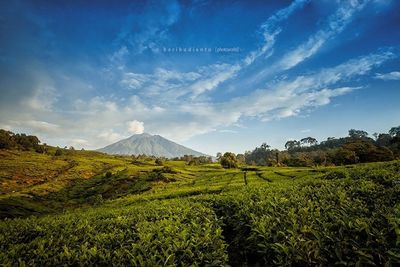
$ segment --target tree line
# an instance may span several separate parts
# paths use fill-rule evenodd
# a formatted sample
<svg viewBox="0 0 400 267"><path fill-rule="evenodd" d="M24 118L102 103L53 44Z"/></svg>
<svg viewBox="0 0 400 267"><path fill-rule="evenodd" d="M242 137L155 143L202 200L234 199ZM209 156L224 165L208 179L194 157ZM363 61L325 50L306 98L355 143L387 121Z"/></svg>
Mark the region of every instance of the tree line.
<svg viewBox="0 0 400 267"><path fill-rule="evenodd" d="M400 158L400 126L396 127L392 127L387 133L375 133L370 136L367 131L353 129L349 130L348 136L339 138L329 137L325 140L320 142L315 138L311 137L306 137L299 140L288 140L285 144L285 150L272 149L269 145L265 143L251 151L247 151L243 154L236 155L230 152L224 154L218 153L217 158L223 167L227 168L236 167L240 165L275 166L291 166L296 167L319 166L327 166L384 161L388 161Z"/></svg>
<svg viewBox="0 0 400 267"><path fill-rule="evenodd" d="M8 130L0 129L0 149L18 150L27 151L34 151L38 153L45 154L51 154L55 156L68 155L74 152L76 150L73 146L61 148L57 146L55 149L49 146L45 143L42 144L37 136L24 134L25 133L14 133Z"/></svg>
<svg viewBox="0 0 400 267"><path fill-rule="evenodd" d="M22 134L16 134L10 131L0 129L0 149L10 149L29 150L33 150L40 153L43 153L45 149L45 145L40 145L40 141L37 136Z"/></svg>

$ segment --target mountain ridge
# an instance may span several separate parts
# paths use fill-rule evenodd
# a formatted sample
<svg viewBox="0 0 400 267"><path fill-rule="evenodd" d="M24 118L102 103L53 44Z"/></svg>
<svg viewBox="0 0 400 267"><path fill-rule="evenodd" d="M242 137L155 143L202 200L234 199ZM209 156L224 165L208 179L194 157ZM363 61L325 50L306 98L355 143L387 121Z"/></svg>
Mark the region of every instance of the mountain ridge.
<svg viewBox="0 0 400 267"><path fill-rule="evenodd" d="M169 158L180 157L185 155L202 156L209 156L205 154L186 147L165 138L159 135L152 135L148 133L144 133L140 134L135 134L125 139L123 139L99 149L97 151L103 152L108 154L121 155L139 155L143 154L151 156L164 157Z"/></svg>

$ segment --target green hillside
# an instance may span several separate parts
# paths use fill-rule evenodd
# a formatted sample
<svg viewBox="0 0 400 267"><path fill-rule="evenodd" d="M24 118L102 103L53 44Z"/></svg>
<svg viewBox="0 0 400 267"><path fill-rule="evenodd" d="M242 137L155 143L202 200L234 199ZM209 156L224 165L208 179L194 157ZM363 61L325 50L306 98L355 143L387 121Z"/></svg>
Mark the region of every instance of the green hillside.
<svg viewBox="0 0 400 267"><path fill-rule="evenodd" d="M45 154L26 151L0 150L0 264L5 266L116 265L151 266L218 266L325 265L379 265L394 266L400 262L400 162L371 163L338 167L264 167L224 169L218 164L189 165L184 161L167 160L161 164L153 159L112 156L96 152L67 150L55 157L54 148Z"/></svg>

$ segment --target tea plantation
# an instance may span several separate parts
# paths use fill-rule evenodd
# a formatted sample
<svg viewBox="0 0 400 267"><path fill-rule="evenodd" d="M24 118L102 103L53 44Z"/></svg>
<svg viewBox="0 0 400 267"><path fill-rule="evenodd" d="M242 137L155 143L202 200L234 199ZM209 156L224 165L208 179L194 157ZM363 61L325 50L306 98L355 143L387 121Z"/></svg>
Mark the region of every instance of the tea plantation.
<svg viewBox="0 0 400 267"><path fill-rule="evenodd" d="M133 160L129 157L108 156L97 152L75 151L58 157L19 151L0 151L0 181L1 185L0 206L0 265L5 266L93 266L262 266L398 266L400 262L400 161L333 167L307 168L272 167L247 168L245 177L243 169L223 169L217 164L190 166L182 161L164 161L160 167L151 159Z"/></svg>

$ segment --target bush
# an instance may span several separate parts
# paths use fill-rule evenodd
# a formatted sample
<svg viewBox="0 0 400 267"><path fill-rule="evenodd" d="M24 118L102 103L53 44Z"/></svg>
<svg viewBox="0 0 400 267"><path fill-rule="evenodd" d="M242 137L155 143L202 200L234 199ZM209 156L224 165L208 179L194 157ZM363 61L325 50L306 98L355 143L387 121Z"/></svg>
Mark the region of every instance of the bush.
<svg viewBox="0 0 400 267"><path fill-rule="evenodd" d="M348 176L342 171L332 171L327 174L329 180L307 180L289 187L272 187L254 188L248 187L234 193L202 197L202 201L209 203L219 217L223 219L223 228L225 239L229 246L231 266L329 266L333 265L354 266L396 266L400 261L398 256L400 252L398 245L399 231L399 222L400 206L400 186L385 187L381 185L382 177L395 177L397 169L394 167L382 176L375 173L363 180L343 179ZM365 177L366 169L358 167L353 170L360 177Z"/></svg>
<svg viewBox="0 0 400 267"><path fill-rule="evenodd" d="M333 170L335 171L331 171L324 175L324 179L328 180L339 179L343 179L347 177L347 173L345 171L341 170Z"/></svg>
<svg viewBox="0 0 400 267"><path fill-rule="evenodd" d="M55 156L61 156L63 154L63 150L61 148L57 148L55 152Z"/></svg>
<svg viewBox="0 0 400 267"><path fill-rule="evenodd" d="M146 181L160 181L167 182L176 181L174 180L176 179L167 177L165 174L176 174L176 171L172 169L172 168L168 166L164 166L163 168L154 169L150 172L147 173Z"/></svg>
<svg viewBox="0 0 400 267"><path fill-rule="evenodd" d="M174 174L178 173L174 170L172 170L174 169L168 166L163 167L160 171L163 173L167 173Z"/></svg>
<svg viewBox="0 0 400 267"><path fill-rule="evenodd" d="M13 147L15 147L16 143L12 140L12 137L13 133L12 132L1 129L0 130L0 149L9 149Z"/></svg>
<svg viewBox="0 0 400 267"><path fill-rule="evenodd" d="M212 210L201 205L180 200L169 202L154 202L136 207L130 207L114 209L98 208L92 211L76 212L58 216L49 216L0 222L0 259L2 265L11 266L132 266L225 266L227 262L226 246L222 236L222 231L218 224L218 220Z"/></svg>
<svg viewBox="0 0 400 267"><path fill-rule="evenodd" d="M46 150L45 146L39 145L35 148L35 152L40 153L42 154L47 152L47 148Z"/></svg>
<svg viewBox="0 0 400 267"><path fill-rule="evenodd" d="M238 162L235 154L230 152L226 152L220 159L220 164L221 164L223 168L237 168L238 166Z"/></svg>

